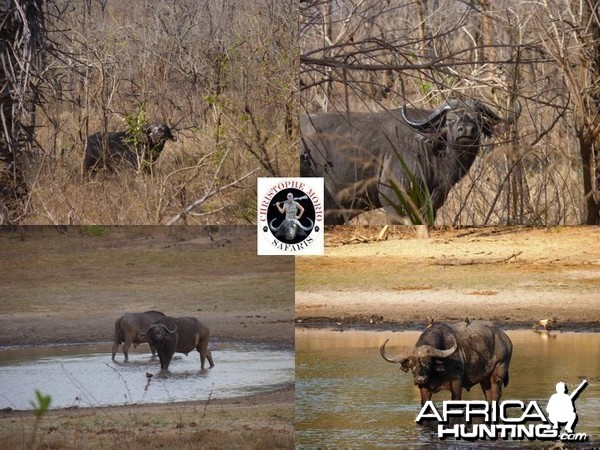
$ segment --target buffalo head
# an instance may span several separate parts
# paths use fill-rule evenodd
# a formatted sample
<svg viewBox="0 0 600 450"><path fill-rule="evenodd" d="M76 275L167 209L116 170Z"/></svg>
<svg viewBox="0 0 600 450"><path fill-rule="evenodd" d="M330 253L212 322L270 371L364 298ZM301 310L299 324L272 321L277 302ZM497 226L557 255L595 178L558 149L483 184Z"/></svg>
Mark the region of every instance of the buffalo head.
<svg viewBox="0 0 600 450"><path fill-rule="evenodd" d="M309 218L306 219L310 222L310 226L305 226L301 224L299 220L295 219L287 219L283 220L279 226L275 227L274 223L276 219L274 219L269 223L269 227L275 236L281 237L282 235L286 240L290 241L295 239L297 235L302 236L306 236L312 229L314 225L313 221Z"/></svg>
<svg viewBox="0 0 600 450"><path fill-rule="evenodd" d="M176 333L177 329L177 325L174 325L174 329L169 329L166 324L160 323L154 323L146 330L140 330L139 333L142 337L145 342L159 343L164 341L169 338Z"/></svg>
<svg viewBox="0 0 600 450"><path fill-rule="evenodd" d="M165 144L167 140L175 141L177 140L168 126L164 124L157 125L153 124L146 127L145 130L147 141L146 150L149 154L144 157L144 168L147 169L154 164L162 152Z"/></svg>
<svg viewBox="0 0 600 450"><path fill-rule="evenodd" d="M145 131L148 139L151 144L155 146L168 140L175 141L178 139L172 134L172 130L165 124L153 124L146 127Z"/></svg>
<svg viewBox="0 0 600 450"><path fill-rule="evenodd" d="M402 117L406 124L415 130L424 133L429 133L449 146L478 146L482 134L488 138L492 135L496 127L502 123L514 123L521 113L521 105L517 101L515 105L515 110L504 118L499 116L487 106L477 99L469 99L463 102L456 100L449 100L432 112L425 118L420 119L410 118L406 106L401 107Z"/></svg>
<svg viewBox="0 0 600 450"><path fill-rule="evenodd" d="M456 352L458 346L454 337L449 335L453 343L449 349L440 349L427 345L421 345L408 349L397 355L393 356L389 355L385 349L388 339L380 348L381 356L388 362L401 364L401 369L405 372L411 370L413 374L415 384L421 386L427 384L431 376L436 373L444 370L444 365L442 360L451 356Z"/></svg>

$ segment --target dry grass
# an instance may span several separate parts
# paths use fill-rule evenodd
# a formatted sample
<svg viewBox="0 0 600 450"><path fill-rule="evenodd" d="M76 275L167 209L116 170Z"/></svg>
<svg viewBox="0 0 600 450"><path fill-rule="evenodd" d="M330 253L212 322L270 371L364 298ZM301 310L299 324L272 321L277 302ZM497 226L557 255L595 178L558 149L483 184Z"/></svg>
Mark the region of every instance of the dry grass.
<svg viewBox="0 0 600 450"><path fill-rule="evenodd" d="M152 448L205 449L235 448L254 449L270 448L279 449L294 449L293 414L293 389L289 388L281 391L235 402L231 401L166 404L50 411L38 424L31 413L2 413L0 420L0 434L3 448L33 448L128 449L132 450Z"/></svg>
<svg viewBox="0 0 600 450"><path fill-rule="evenodd" d="M581 125L597 119L594 107L587 111L585 105L595 105L596 101L586 99L591 92L588 61L599 46L593 39L582 40L571 32L572 20L591 37L597 23L585 18L586 8L576 7L565 1L533 3L516 0L481 2L482 8L476 9L460 2L385 4L376 0L367 0L352 7L323 8L321 4L308 2L301 5L301 112L338 111L378 111L395 109L407 104L432 110L451 98L479 98L503 117L517 99L523 107L519 119L508 133L500 131L484 141L478 157L466 176L455 185L436 218L436 225L452 226L529 225L572 225L582 223L593 186L584 186L584 130ZM589 141L597 140L597 122L593 122L595 130ZM548 34L548 23L553 23L553 34ZM566 64L560 55L569 55ZM545 58L537 58L537 50Z"/></svg>
<svg viewBox="0 0 600 450"><path fill-rule="evenodd" d="M138 173L131 169L124 169L109 173L101 172L92 176L80 173L82 147L73 149L61 158L38 157L31 165L27 179L34 180L30 195L29 213L25 219L24 224L131 224L164 224L200 198L208 197L175 223L182 224L244 224L256 222L256 176L270 176L260 164L256 157L243 150L243 136L233 136L228 140L215 143L209 130L206 135L180 133L178 142L168 142L163 153L151 174ZM297 145L293 139L274 137L267 151L278 158L278 169L285 174L297 174ZM245 136L251 146L251 136Z"/></svg>
<svg viewBox="0 0 600 450"><path fill-rule="evenodd" d="M390 227L391 238L387 241L328 248L328 256L296 259L296 290L314 292L330 289L343 291L364 290L403 292L421 290L425 291L451 289L477 293L479 295L505 291L507 287L523 285L534 292L542 286L552 286L558 290L592 292L591 287L599 280L592 270L586 283L576 274L583 273L590 264L596 264L598 251L597 232L586 227L543 229L510 227L506 228L474 228L460 231L446 230L432 230L431 239L423 240L411 237L405 227ZM353 227L333 227L328 229L327 240L336 242L356 232ZM369 233L375 227L357 227L363 233ZM357 277L356 273L368 275Z"/></svg>
<svg viewBox="0 0 600 450"><path fill-rule="evenodd" d="M298 173L297 90L297 10L285 2L197 1L185 0L175 3L164 0L156 1L150 9L145 3L82 2L65 0L65 7L48 16L49 27L61 30L53 35L59 57L49 56L44 98L36 116L35 139L38 150L24 154L19 166L23 169L29 190L24 224L247 224L256 221L255 203L256 176L292 176ZM164 123L176 129L177 142L168 142L152 174L138 174L130 169L88 177L80 172L87 136L99 132L127 130L132 123Z"/></svg>

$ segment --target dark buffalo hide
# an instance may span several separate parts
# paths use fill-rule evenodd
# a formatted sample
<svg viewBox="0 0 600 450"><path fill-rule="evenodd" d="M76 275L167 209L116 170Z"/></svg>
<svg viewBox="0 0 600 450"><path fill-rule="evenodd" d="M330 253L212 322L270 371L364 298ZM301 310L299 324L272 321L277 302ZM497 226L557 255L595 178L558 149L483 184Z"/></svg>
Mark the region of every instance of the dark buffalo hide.
<svg viewBox="0 0 600 450"><path fill-rule="evenodd" d="M84 161L84 170L93 171L101 167L106 167L110 170L121 167L128 167L140 170L149 171L156 162L163 150L167 140L176 140L167 124L161 125L150 125L146 127L144 135L138 143L138 149L135 148L132 137L126 132L96 133L88 137Z"/></svg>
<svg viewBox="0 0 600 450"><path fill-rule="evenodd" d="M503 388L509 384L509 367L512 354L512 344L510 338L492 322L484 321L471 321L452 324L435 323L422 333L414 347L405 349L395 356L388 355L385 348L387 341L380 347L381 355L387 362L399 363L404 372L411 370L415 384L419 387L422 405L431 398L433 393L443 390L451 390L453 400L461 400L463 387L468 390L476 384L480 384L487 402L500 400Z"/></svg>
<svg viewBox="0 0 600 450"><path fill-rule="evenodd" d="M401 205L392 186L396 185L406 192L415 187L430 194L434 214L443 204L453 186L465 176L480 151L482 138L490 136L503 124L514 122L521 112L518 102L514 112L503 119L480 101L470 99L465 101L450 100L433 111L406 107L373 113L347 112L330 112L300 117L302 149L300 165L301 177L324 177L326 224L342 224L361 212L384 207L390 223L403 223L393 205ZM412 184L406 169L415 177Z"/></svg>
<svg viewBox="0 0 600 450"><path fill-rule="evenodd" d="M115 321L115 325L112 352L112 358L114 361L119 344L123 344L122 350L124 354L125 360L128 360L128 351L131 344L135 345L143 342L138 333L140 329L147 329L153 323L160 318L165 316L162 312L156 311L147 311L143 313L127 313L123 315ZM150 346L153 357L155 354L155 349L151 343Z"/></svg>
<svg viewBox="0 0 600 450"><path fill-rule="evenodd" d="M208 328L195 317L182 317L178 318L168 317L163 317L154 322L147 330L140 331L146 341L150 343L156 348L160 360L161 370L168 370L172 358L175 352L187 354L191 351L195 349L200 353L201 369L203 370L205 366L205 361L207 358L211 368L214 366L212 355L208 347L210 333Z"/></svg>

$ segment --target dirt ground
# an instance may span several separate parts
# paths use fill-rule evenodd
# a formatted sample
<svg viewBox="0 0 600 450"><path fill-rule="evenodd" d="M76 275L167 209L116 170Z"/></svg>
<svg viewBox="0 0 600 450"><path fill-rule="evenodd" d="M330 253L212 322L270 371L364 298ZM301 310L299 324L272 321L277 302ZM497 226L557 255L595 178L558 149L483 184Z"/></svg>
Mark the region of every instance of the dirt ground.
<svg viewBox="0 0 600 450"><path fill-rule="evenodd" d="M255 227L223 227L68 227L0 228L0 346L35 345L112 341L115 318L129 311L159 310L173 316L191 315L200 318L211 330L211 340L238 340L267 343L277 348L294 349L294 258L256 256ZM273 392L235 399L153 405L51 410L37 422L31 412L0 411L0 436L2 448L199 448L294 448L294 388L292 384Z"/></svg>
<svg viewBox="0 0 600 450"><path fill-rule="evenodd" d="M212 338L221 339L272 342L293 347L294 259L257 257L254 227L176 227L84 227L80 228L26 227L13 232L0 233L0 286L0 345L37 345L112 341L115 319L126 312L157 310L173 316L194 315L210 326Z"/></svg>
<svg viewBox="0 0 600 450"><path fill-rule="evenodd" d="M0 436L3 448L27 448L132 449L163 448L193 449L202 448L208 449L239 448L249 449L278 448L287 449L294 448L294 386L290 385L278 391L255 396L232 399L197 402L97 408L67 409L51 410L38 423L29 412L10 412L0 411Z"/></svg>
<svg viewBox="0 0 600 450"><path fill-rule="evenodd" d="M379 327L421 327L431 320L459 321L465 318L491 320L508 327L530 327L539 320L553 318L561 329L600 331L600 227L562 227L533 229L516 227L449 230L432 230L430 239L418 239L415 230L408 227L391 227L379 241L380 227L334 227L326 231L325 256L296 258L296 326L317 326L321 325Z"/></svg>

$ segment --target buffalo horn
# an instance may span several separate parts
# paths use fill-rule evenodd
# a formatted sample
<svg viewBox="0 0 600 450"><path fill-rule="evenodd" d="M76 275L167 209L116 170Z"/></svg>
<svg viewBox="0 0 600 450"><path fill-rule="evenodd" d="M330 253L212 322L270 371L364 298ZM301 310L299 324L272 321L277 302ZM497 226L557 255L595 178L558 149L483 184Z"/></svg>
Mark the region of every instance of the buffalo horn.
<svg viewBox="0 0 600 450"><path fill-rule="evenodd" d="M415 129L421 131L433 128L437 126L440 121L444 118L446 113L450 110L456 108L457 104L457 100L450 100L444 104L439 107L429 115L426 119L420 120L412 119L407 116L407 110L406 105L403 106L401 112L403 120L410 126Z"/></svg>
<svg viewBox="0 0 600 450"><path fill-rule="evenodd" d="M285 222L285 220L283 221L282 222L279 226L275 228L273 225L273 223L278 219L274 219L269 223L269 227L272 232L275 233L280 229Z"/></svg>
<svg viewBox="0 0 600 450"><path fill-rule="evenodd" d="M451 356L458 348L456 340L451 334L450 337L454 342L451 348L444 350L440 349L427 345L422 345L417 348L417 353L422 356L426 356L434 358L445 358Z"/></svg>
<svg viewBox="0 0 600 450"><path fill-rule="evenodd" d="M175 323L175 328L173 330L169 330L167 326L166 325L161 323L161 324L158 325L161 326L167 333L172 334L176 332L177 330L177 326Z"/></svg>
<svg viewBox="0 0 600 450"><path fill-rule="evenodd" d="M413 355L414 348L412 348L399 355L393 356L386 352L385 347L389 340L388 338L380 348L380 353L383 358L387 361L393 363L400 363L404 361Z"/></svg>
<svg viewBox="0 0 600 450"><path fill-rule="evenodd" d="M504 120L508 123L512 124L512 123L516 122L522 111L522 108L520 103L517 99L515 102L515 109L504 118Z"/></svg>
<svg viewBox="0 0 600 450"><path fill-rule="evenodd" d="M308 220L311 224L310 226L306 227L301 224L299 220L298 223L298 224L300 228L306 232L307 232L311 231L314 225L313 221L309 218L307 218Z"/></svg>

